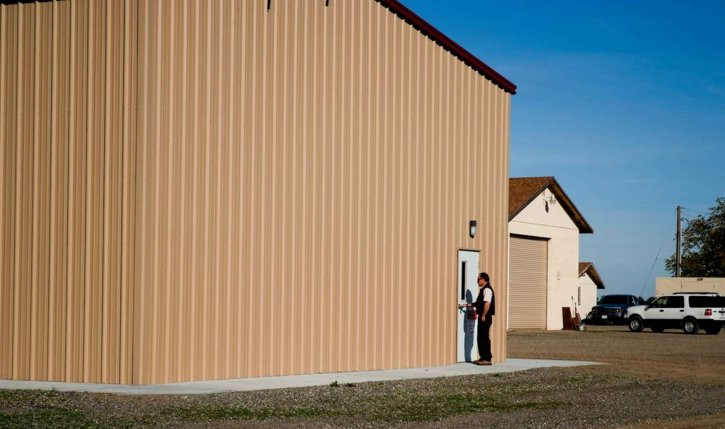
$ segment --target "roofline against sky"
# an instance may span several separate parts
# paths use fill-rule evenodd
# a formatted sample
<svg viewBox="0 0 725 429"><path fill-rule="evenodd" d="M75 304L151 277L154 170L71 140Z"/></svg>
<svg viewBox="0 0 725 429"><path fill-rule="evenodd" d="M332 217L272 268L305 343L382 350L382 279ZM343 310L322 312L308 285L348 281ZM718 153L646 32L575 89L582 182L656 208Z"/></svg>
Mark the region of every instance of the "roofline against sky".
<svg viewBox="0 0 725 429"><path fill-rule="evenodd" d="M516 94L517 86L465 49L444 34L405 6L397 0L376 0L406 21L450 52L455 56L490 80L495 84L511 94Z"/></svg>
<svg viewBox="0 0 725 429"><path fill-rule="evenodd" d="M516 94L517 86L495 70L448 37L432 25L409 9L397 0L375 0L386 7L443 47L455 56L490 80L495 84L511 94ZM30 3L48 1L52 0L0 0L1 4Z"/></svg>
<svg viewBox="0 0 725 429"><path fill-rule="evenodd" d="M543 179L544 181L530 196L526 201L512 212L509 213L509 221L511 221L539 195L545 190L548 189L557 196L561 203L563 208L578 228L581 233L593 234L594 230L589 224L570 198L565 192L554 176L538 176L534 177L509 177L509 187L512 180L529 179Z"/></svg>

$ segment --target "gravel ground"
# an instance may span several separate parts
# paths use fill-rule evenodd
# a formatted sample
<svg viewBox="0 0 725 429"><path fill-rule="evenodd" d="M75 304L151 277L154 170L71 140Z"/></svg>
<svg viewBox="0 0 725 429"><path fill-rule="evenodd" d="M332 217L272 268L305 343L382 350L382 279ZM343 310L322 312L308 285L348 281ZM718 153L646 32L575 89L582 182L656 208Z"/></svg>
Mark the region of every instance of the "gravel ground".
<svg viewBox="0 0 725 429"><path fill-rule="evenodd" d="M15 391L0 391L0 427L231 427L254 428L370 427L425 428L439 427L522 428L600 428L625 426L629 429L664 427L670 429L707 428L725 428L725 336L689 336L674 334L630 333L618 327L593 328L585 332L514 332L509 335L509 353L511 357L580 359L611 362L607 365L587 367L538 369L519 373L371 383L253 392L184 396L131 396L104 394Z"/></svg>

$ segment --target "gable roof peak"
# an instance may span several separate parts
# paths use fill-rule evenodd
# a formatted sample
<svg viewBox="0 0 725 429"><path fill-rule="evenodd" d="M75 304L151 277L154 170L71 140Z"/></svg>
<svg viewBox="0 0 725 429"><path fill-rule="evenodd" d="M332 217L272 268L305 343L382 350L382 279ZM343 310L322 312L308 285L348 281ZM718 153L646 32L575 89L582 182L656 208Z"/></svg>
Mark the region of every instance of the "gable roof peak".
<svg viewBox="0 0 725 429"><path fill-rule="evenodd" d="M605 289L604 283L594 265L592 262L579 262L579 277L581 277L587 273L593 282L594 282L598 289Z"/></svg>
<svg viewBox="0 0 725 429"><path fill-rule="evenodd" d="M540 193L547 189L550 189L562 206L562 207L576 225L580 233L593 233L593 229L576 207L553 176L540 176L536 177L518 177L509 179L509 222L535 199Z"/></svg>

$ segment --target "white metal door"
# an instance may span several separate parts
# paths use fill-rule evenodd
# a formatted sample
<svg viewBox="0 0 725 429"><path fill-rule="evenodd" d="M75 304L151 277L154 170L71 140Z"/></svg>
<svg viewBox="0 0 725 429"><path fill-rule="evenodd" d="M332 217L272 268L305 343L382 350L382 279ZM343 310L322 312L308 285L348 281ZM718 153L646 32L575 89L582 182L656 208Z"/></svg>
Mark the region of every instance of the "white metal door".
<svg viewBox="0 0 725 429"><path fill-rule="evenodd" d="M458 281L456 285L456 293L458 298L458 304L473 303L478 292L477 280L479 271L479 252L475 251L468 251L460 250L458 253ZM479 358L478 351L476 345L476 330L477 322L474 309L459 309L457 323L457 362L471 362Z"/></svg>

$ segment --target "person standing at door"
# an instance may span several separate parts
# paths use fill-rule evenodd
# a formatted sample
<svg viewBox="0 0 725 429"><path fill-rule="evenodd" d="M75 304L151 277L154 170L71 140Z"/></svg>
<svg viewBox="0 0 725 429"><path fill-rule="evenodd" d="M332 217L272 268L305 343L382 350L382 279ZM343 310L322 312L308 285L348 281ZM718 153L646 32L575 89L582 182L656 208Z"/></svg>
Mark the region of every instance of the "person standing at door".
<svg viewBox="0 0 725 429"><path fill-rule="evenodd" d="M495 314L495 295L492 287L490 284L490 278L487 273L481 272L478 277L479 293L475 302L473 305L476 309L479 316L477 331L477 341L480 358L472 363L479 365L491 365L492 356L491 351L490 330L492 322L492 318Z"/></svg>

